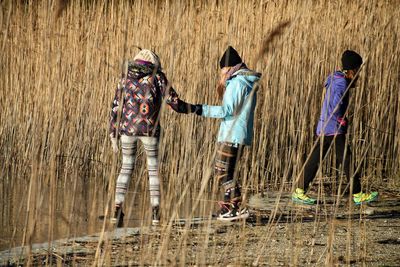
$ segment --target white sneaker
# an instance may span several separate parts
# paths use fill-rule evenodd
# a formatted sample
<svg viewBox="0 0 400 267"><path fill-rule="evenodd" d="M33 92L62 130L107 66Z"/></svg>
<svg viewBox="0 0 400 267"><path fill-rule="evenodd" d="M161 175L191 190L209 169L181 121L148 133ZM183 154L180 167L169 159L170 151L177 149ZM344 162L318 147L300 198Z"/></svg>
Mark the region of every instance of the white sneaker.
<svg viewBox="0 0 400 267"><path fill-rule="evenodd" d="M247 208L243 208L238 211L237 209L231 209L224 213L219 214L219 215L217 218L217 220L224 221L232 221L241 219L245 219L249 217L249 212Z"/></svg>

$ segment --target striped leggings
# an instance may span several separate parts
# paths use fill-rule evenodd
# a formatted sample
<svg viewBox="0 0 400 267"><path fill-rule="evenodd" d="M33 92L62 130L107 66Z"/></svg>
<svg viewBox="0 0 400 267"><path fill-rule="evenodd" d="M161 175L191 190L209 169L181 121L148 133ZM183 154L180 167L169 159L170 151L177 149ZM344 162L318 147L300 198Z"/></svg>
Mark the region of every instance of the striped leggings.
<svg viewBox="0 0 400 267"><path fill-rule="evenodd" d="M149 177L149 186L151 206L155 207L160 205L160 183L158 175L158 137L136 136L131 136L121 135L122 151L122 167L116 183L116 188L115 205L120 206L123 204L133 170L137 147L137 141L139 140L143 143L147 158L147 165Z"/></svg>
<svg viewBox="0 0 400 267"><path fill-rule="evenodd" d="M237 160L241 157L243 146L238 144L224 142L217 144L217 152L215 160L214 171L214 175L218 182L222 187L224 191L224 202L241 202L241 194L239 185L235 178L235 172Z"/></svg>

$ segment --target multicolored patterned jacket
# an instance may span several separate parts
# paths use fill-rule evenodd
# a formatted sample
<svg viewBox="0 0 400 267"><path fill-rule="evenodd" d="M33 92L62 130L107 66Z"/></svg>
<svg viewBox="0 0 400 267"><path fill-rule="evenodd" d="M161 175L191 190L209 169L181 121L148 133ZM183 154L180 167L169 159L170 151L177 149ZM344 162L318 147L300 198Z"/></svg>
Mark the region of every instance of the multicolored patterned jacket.
<svg viewBox="0 0 400 267"><path fill-rule="evenodd" d="M127 78L121 80L120 84L124 85L122 91L117 87L112 105L110 124L110 134L116 135L117 118L120 101L119 97L122 95L123 102L122 113L118 130L119 135L136 136L151 136L158 137L160 134L160 126L159 119L162 102L164 97L167 104L175 111L181 113L187 113L190 105L180 100L177 94L173 88L168 88L168 82L164 74L161 70L154 70L154 66L150 64L139 64L134 62L128 64L128 69Z"/></svg>

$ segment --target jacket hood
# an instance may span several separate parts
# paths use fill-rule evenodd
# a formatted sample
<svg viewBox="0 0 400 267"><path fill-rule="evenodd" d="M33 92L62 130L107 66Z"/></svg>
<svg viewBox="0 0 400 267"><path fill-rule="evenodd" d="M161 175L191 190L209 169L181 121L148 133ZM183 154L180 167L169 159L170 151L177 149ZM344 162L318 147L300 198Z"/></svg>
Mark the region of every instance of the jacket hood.
<svg viewBox="0 0 400 267"><path fill-rule="evenodd" d="M334 72L328 76L325 83L325 87L328 88L333 84L331 83L346 83L345 74L343 72L339 71L336 71Z"/></svg>
<svg viewBox="0 0 400 267"><path fill-rule="evenodd" d="M128 78L139 79L146 76L153 74L153 75L159 72L161 70L154 65L150 63L145 63L129 62L128 65Z"/></svg>
<svg viewBox="0 0 400 267"><path fill-rule="evenodd" d="M258 72L253 71L248 69L241 69L234 73L230 79L237 78L251 86L256 82L260 80L262 74Z"/></svg>

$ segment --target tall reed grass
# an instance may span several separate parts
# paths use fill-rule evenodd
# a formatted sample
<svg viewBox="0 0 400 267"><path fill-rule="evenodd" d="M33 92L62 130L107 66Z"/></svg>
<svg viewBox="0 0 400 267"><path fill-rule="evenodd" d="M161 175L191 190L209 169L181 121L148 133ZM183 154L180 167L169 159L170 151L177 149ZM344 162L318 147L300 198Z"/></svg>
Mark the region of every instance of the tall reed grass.
<svg viewBox="0 0 400 267"><path fill-rule="evenodd" d="M349 135L356 165L361 167L365 188L398 188L400 173L399 155L400 100L398 89L400 66L399 54L400 11L397 1L255 1L135 1L70 1L64 7L53 1L0 1L1 88L0 93L0 204L1 248L28 244L46 237L45 241L101 230L97 217L109 204L106 190L113 187L119 170L119 159L112 153L107 132L111 100L119 77L124 56L133 57L140 47L155 50L161 58L164 71L181 98L191 103L219 104L215 92L219 58L228 44L238 50L249 67L263 73L256 111L254 144L246 150L240 163L239 173L247 194L273 190L289 190L291 181L300 171L305 157L313 145L314 133L323 95L323 81L328 74L340 66L340 55L345 48L358 51L367 62L356 89L352 91L350 110L351 124ZM215 197L211 192L213 155L219 121L190 116L182 116L165 108L161 120L163 128L160 149L163 207L163 216L166 221L179 217L210 215ZM147 177L142 152L138 151L138 167L134 173L127 205L134 208L132 217L144 219L136 225L148 225ZM293 22L272 45L272 49L259 60L254 57L261 48L264 38L275 25L288 19ZM166 264L170 226L162 227L161 248L154 259L151 249L142 253L143 259ZM333 172L328 161L319 177L330 176ZM185 262L185 241L188 237L183 234L180 258ZM241 238L232 241L240 248L247 243ZM196 262L203 263L207 255L199 253ZM205 235L204 247L213 246Z"/></svg>

